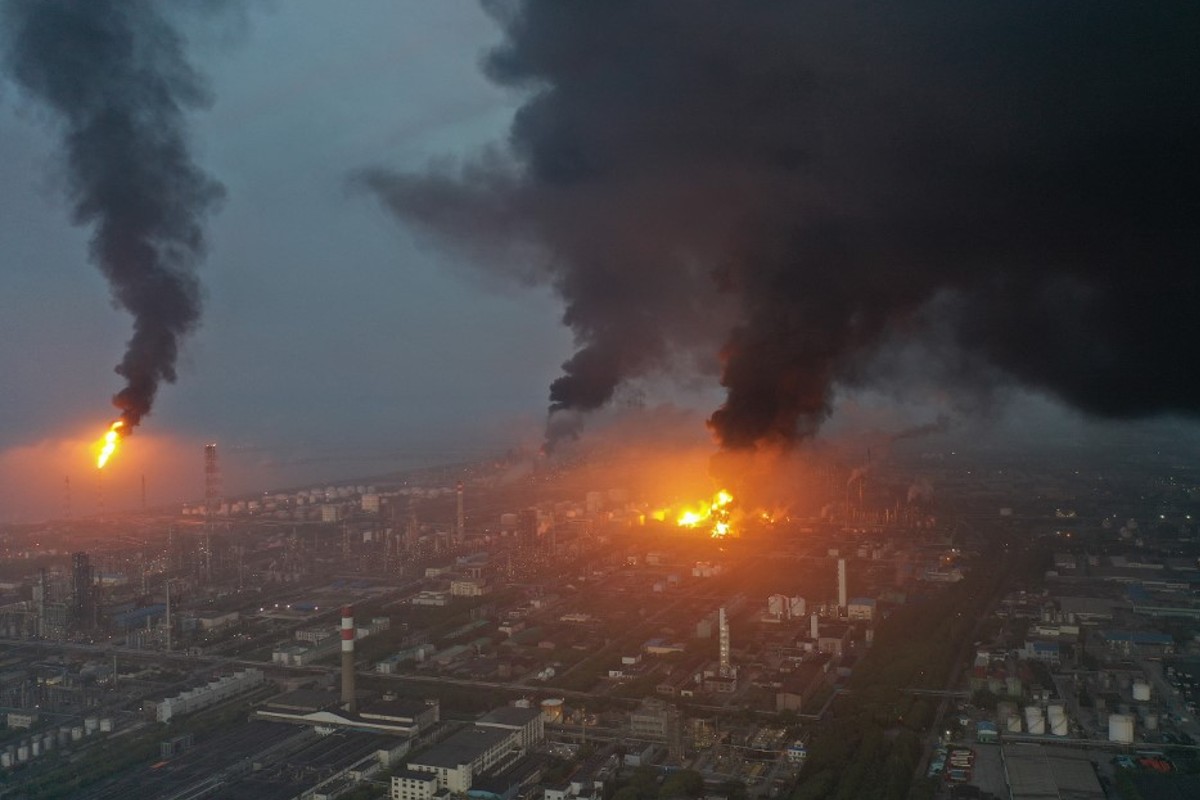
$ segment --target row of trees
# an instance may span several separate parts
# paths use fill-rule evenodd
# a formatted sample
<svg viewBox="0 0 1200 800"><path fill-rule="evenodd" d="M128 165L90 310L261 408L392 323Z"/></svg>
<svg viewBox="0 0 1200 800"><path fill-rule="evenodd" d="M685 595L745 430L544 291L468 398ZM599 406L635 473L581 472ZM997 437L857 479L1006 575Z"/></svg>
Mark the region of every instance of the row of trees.
<svg viewBox="0 0 1200 800"><path fill-rule="evenodd" d="M922 737L934 722L935 709L931 702L905 693L909 689L943 689L992 598L1005 586L1008 576L1025 562L1025 554L1011 553L1001 540L995 540L977 563L988 566L971 570L964 580L922 600L900 607L878 627L872 648L857 666L849 682L849 692L834 703L832 718L818 730L791 800L900 800L919 796L930 787L911 783L922 754Z"/></svg>

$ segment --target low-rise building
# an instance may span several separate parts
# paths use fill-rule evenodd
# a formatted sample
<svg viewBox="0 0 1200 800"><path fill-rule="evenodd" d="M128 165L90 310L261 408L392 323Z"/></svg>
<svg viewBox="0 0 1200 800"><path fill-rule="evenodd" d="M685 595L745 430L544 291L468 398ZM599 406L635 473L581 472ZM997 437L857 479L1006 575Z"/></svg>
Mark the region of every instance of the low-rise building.
<svg viewBox="0 0 1200 800"><path fill-rule="evenodd" d="M450 593L452 596L469 597L475 597L482 596L488 592L489 588L482 580L474 579L456 579L451 581L450 586Z"/></svg>
<svg viewBox="0 0 1200 800"><path fill-rule="evenodd" d="M237 623L240 618L239 612L235 611L225 611L208 610L199 612L195 615L199 625L202 630L213 630Z"/></svg>
<svg viewBox="0 0 1200 800"><path fill-rule="evenodd" d="M874 621L876 614L876 601L872 598L859 597L850 599L847 608L847 617L852 620L869 621Z"/></svg>
<svg viewBox="0 0 1200 800"><path fill-rule="evenodd" d="M436 777L438 790L445 789L453 793L465 794L470 788L476 775L518 755L517 734L513 731L492 727L473 726L459 731L409 761L408 766L409 770L432 773Z"/></svg>
<svg viewBox="0 0 1200 800"><path fill-rule="evenodd" d="M527 749L544 740L544 726L545 718L541 709L512 706L507 706L493 710L477 721L476 726L505 730L515 734L517 746Z"/></svg>
<svg viewBox="0 0 1200 800"><path fill-rule="evenodd" d="M432 800L438 789L438 782L437 777L433 772L405 769L392 776L389 796L390 800Z"/></svg>
<svg viewBox="0 0 1200 800"><path fill-rule="evenodd" d="M156 703L148 703L157 721L166 723L179 716L197 711L215 704L230 697L260 686L265 682L265 675L258 669L250 668L212 681L206 685L185 691L178 695L162 699Z"/></svg>

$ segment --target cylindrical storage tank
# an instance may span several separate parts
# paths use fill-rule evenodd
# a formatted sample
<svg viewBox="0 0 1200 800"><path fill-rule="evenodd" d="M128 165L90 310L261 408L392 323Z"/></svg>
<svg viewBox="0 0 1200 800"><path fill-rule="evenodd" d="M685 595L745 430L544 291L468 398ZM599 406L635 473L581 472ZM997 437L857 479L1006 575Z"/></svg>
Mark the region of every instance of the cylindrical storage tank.
<svg viewBox="0 0 1200 800"><path fill-rule="evenodd" d="M29 747L23 744L17 747L17 759L18 763L23 763L28 761L30 756Z"/></svg>
<svg viewBox="0 0 1200 800"><path fill-rule="evenodd" d="M72 741L81 741L84 735L84 730L82 726L75 726L71 728L71 735Z"/></svg>
<svg viewBox="0 0 1200 800"><path fill-rule="evenodd" d="M43 740L43 751L48 752L54 749L55 745L55 738L53 734L47 734Z"/></svg>
<svg viewBox="0 0 1200 800"><path fill-rule="evenodd" d="M1022 730L1022 724L1021 717L1018 715L1014 714L1008 718L1007 728L1008 732L1015 733L1020 733Z"/></svg>
<svg viewBox="0 0 1200 800"><path fill-rule="evenodd" d="M1144 714L1144 725L1147 730L1153 731L1158 729L1159 722L1159 718L1157 714Z"/></svg>
<svg viewBox="0 0 1200 800"><path fill-rule="evenodd" d="M542 701L540 707L545 721L558 723L563 721L563 708L564 700L559 698L550 698Z"/></svg>
<svg viewBox="0 0 1200 800"><path fill-rule="evenodd" d="M1050 726L1052 734L1056 736L1068 736L1068 721L1066 716L1056 718L1051 718Z"/></svg>
<svg viewBox="0 0 1200 800"><path fill-rule="evenodd" d="M42 745L39 739L35 738L31 743L30 748L31 756L35 758L40 756L42 751Z"/></svg>
<svg viewBox="0 0 1200 800"><path fill-rule="evenodd" d="M1149 683L1145 681L1134 681L1132 689L1133 699L1138 702L1148 702L1151 697L1151 688Z"/></svg>
<svg viewBox="0 0 1200 800"><path fill-rule="evenodd" d="M1108 721L1109 735L1109 740L1113 742L1128 744L1132 743L1134 739L1134 721L1132 716L1125 714L1111 714Z"/></svg>
<svg viewBox="0 0 1200 800"><path fill-rule="evenodd" d="M100 721L100 732L111 732L113 729L113 722L112 718L102 718Z"/></svg>
<svg viewBox="0 0 1200 800"><path fill-rule="evenodd" d="M85 734L90 735L99 730L99 717L89 717L84 720L84 726Z"/></svg>
<svg viewBox="0 0 1200 800"><path fill-rule="evenodd" d="M13 762L13 756L7 752L3 752L5 753L0 753L0 767L8 768L12 766Z"/></svg>
<svg viewBox="0 0 1200 800"><path fill-rule="evenodd" d="M1060 704L1052 704L1047 707L1047 717L1052 720L1056 718L1063 717L1065 716L1065 707Z"/></svg>

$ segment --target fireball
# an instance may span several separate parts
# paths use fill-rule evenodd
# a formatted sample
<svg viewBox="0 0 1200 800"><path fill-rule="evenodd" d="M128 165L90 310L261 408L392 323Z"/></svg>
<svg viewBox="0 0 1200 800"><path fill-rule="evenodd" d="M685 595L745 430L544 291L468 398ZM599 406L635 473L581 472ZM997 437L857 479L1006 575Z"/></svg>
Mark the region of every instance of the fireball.
<svg viewBox="0 0 1200 800"><path fill-rule="evenodd" d="M733 495L725 490L719 490L710 501L680 512L676 519L676 524L680 527L695 528L705 524L710 524L710 533L713 538L721 538L730 534L731 530L729 505L733 502Z"/></svg>

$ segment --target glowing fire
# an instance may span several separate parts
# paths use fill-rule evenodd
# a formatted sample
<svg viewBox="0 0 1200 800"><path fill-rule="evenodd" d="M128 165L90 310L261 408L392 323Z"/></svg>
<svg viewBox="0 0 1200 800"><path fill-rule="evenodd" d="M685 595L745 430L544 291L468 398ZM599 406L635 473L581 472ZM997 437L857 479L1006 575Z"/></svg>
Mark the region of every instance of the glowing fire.
<svg viewBox="0 0 1200 800"><path fill-rule="evenodd" d="M708 503L685 509L680 512L676 518L676 523L679 527L696 528L706 523L711 523L711 535L715 538L720 538L726 536L731 532L730 515L730 506L733 501L733 497L727 490L719 490Z"/></svg>
<svg viewBox="0 0 1200 800"><path fill-rule="evenodd" d="M105 434L101 441L101 449L97 461L97 469L103 469L116 449L119 442L123 434L122 430L126 424L123 421L119 420L112 423L109 429Z"/></svg>

